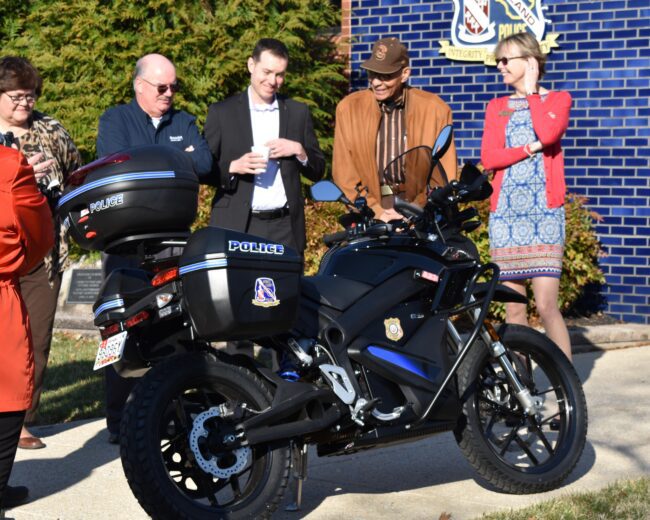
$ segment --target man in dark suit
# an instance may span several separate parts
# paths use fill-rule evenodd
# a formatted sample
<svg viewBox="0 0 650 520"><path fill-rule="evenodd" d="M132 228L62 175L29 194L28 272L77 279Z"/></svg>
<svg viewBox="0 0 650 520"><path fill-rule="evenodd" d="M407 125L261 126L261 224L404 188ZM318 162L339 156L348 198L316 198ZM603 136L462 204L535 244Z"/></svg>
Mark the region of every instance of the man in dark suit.
<svg viewBox="0 0 650 520"><path fill-rule="evenodd" d="M315 182L324 174L325 162L314 132L310 113L307 105L278 95L278 91L284 81L289 58L287 48L277 39L260 39L247 63L251 78L250 86L243 92L210 106L205 126L205 136L214 157L211 183L218 188L212 204L211 225L249 233L288 245L302 254L306 244L305 235L304 204L301 189L300 175Z"/></svg>

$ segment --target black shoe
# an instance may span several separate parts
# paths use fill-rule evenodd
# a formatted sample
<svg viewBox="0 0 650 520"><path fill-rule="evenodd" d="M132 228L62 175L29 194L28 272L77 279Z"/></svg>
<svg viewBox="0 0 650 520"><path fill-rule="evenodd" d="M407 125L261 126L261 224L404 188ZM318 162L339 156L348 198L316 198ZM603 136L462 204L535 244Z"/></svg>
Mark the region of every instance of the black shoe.
<svg viewBox="0 0 650 520"><path fill-rule="evenodd" d="M109 432L108 441L111 445L112 444L116 445L120 443L119 436L119 434L117 433L113 433Z"/></svg>
<svg viewBox="0 0 650 520"><path fill-rule="evenodd" d="M11 486L7 485L2 496L2 507L7 508L11 508L19 506L27 502L28 498L29 492L28 488L24 486Z"/></svg>

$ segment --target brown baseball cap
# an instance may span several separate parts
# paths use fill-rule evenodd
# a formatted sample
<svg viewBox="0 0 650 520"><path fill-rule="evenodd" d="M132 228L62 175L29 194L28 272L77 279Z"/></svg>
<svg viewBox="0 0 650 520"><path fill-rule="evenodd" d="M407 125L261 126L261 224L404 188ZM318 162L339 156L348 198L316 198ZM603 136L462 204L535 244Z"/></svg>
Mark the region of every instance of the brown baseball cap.
<svg viewBox="0 0 650 520"><path fill-rule="evenodd" d="M373 46L371 57L361 64L361 68L374 72L382 74L392 74L409 65L409 60L408 51L398 38L392 37L379 39Z"/></svg>

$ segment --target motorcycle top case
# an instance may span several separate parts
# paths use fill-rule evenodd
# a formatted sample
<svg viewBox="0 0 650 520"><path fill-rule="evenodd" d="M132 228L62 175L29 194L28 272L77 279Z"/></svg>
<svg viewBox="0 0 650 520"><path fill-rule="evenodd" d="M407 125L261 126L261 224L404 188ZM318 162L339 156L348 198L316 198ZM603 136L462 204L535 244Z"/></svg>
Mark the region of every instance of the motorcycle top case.
<svg viewBox="0 0 650 520"><path fill-rule="evenodd" d="M63 226L81 247L88 250L108 251L117 243L127 242L150 236L188 234L197 211L199 184L188 153L163 145L152 145L131 148L102 158L72 173L57 206Z"/></svg>
<svg viewBox="0 0 650 520"><path fill-rule="evenodd" d="M205 340L226 340L249 339L277 334L289 330L297 315L300 293L301 258L295 251L283 245L255 236L216 227L206 227L195 232L189 239L179 263L179 272L183 287L183 303L198 334Z"/></svg>

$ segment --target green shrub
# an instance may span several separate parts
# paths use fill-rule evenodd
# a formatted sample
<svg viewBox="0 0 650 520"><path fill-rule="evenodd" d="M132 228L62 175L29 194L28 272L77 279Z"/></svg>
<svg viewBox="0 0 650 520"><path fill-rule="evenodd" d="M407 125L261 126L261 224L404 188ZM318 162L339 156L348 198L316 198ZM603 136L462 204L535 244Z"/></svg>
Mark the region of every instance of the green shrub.
<svg viewBox="0 0 650 520"><path fill-rule="evenodd" d="M99 116L109 107L132 99L132 72L137 59L147 53L156 52L166 55L175 63L182 88L175 100L176 106L197 116L200 125L204 122L209 104L223 99L243 89L250 81L246 61L256 41L262 37L276 37L286 43L291 57L288 76L283 92L311 106L317 132L324 150L331 150L331 128L335 105L347 87L343 71L344 63L331 57L335 54L334 44L328 36L340 24L339 13L328 0L242 0L227 2L212 0L148 0L137 2L121 0L78 0L64 1L37 0L30 2L9 3L3 7L0 31L3 55L15 54L27 57L36 65L44 79L43 94L37 105L38 109L58 118L70 132L86 160L94 159L96 131Z"/></svg>
<svg viewBox="0 0 650 520"><path fill-rule="evenodd" d="M96 134L99 117L110 106L131 101L133 96L131 75L137 59L146 53L159 52L175 62L182 88L175 98L175 106L196 116L199 127L204 123L209 105L244 89L250 83L246 62L258 38L275 36L289 47L290 61L287 79L282 92L309 105L320 144L328 159L332 154L334 106L347 91L348 84L343 72L345 64L337 55L333 36L340 28L340 11L328 0L241 0L224 2L216 0L148 0L136 2L120 0L78 0L64 1L36 0L31 2L3 2L0 32L2 55L18 55L28 58L39 70L44 80L43 93L37 104L37 109L59 119L70 133L86 161L94 159ZM202 227L208 223L213 189L202 186L199 211L195 227ZM76 257L81 253L75 245Z"/></svg>

